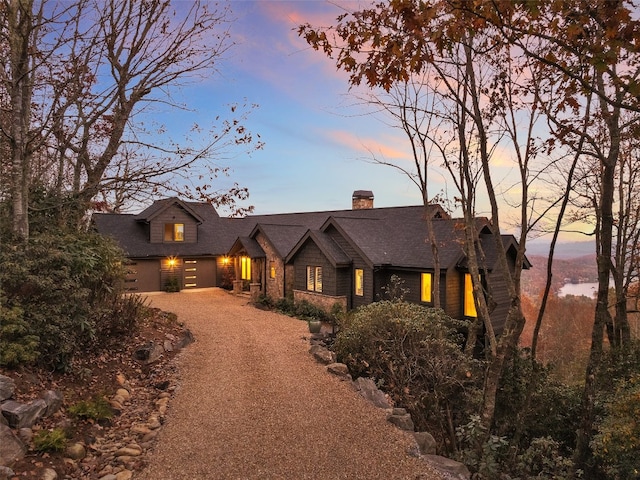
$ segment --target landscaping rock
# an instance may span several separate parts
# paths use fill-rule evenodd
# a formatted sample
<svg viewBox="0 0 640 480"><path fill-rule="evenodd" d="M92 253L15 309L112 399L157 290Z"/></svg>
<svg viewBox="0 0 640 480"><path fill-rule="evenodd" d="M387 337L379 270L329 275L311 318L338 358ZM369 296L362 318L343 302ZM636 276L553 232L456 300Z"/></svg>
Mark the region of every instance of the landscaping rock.
<svg viewBox="0 0 640 480"><path fill-rule="evenodd" d="M62 406L63 400L63 395L61 392L54 390L49 390L44 393L43 398L47 406L43 416L48 417L59 411Z"/></svg>
<svg viewBox="0 0 640 480"><path fill-rule="evenodd" d="M347 365L346 365L342 363L332 363L327 366L327 371L339 377L350 378L349 371Z"/></svg>
<svg viewBox="0 0 640 480"><path fill-rule="evenodd" d="M165 352L163 346L152 341L147 343L135 351L133 355L135 359L145 364L149 364L154 362L160 359Z"/></svg>
<svg viewBox="0 0 640 480"><path fill-rule="evenodd" d="M314 345L310 348L310 352L318 362L327 365L336 362L336 355L335 353L320 345Z"/></svg>
<svg viewBox="0 0 640 480"><path fill-rule="evenodd" d="M388 416L387 420L394 425L403 430L413 432L414 428L414 423L409 413L403 408L394 408Z"/></svg>
<svg viewBox="0 0 640 480"><path fill-rule="evenodd" d="M1 402L10 398L13 396L15 389L15 383L13 379L4 375L0 375L0 402Z"/></svg>
<svg viewBox="0 0 640 480"><path fill-rule="evenodd" d="M455 480L468 480L471 478L471 474L466 465L451 459L437 455L425 455L424 458L436 469L446 474L451 478Z"/></svg>
<svg viewBox="0 0 640 480"><path fill-rule="evenodd" d="M41 473L40 480L57 480L58 478L58 474L54 469L50 468L47 468Z"/></svg>
<svg viewBox="0 0 640 480"><path fill-rule="evenodd" d="M27 449L25 445L14 433L10 428L4 425L0 424L0 465L9 467L13 465L16 461L21 460L25 456Z"/></svg>
<svg viewBox="0 0 640 480"><path fill-rule="evenodd" d="M10 468L6 466L0 465L0 480L8 480L13 477L15 476L15 472Z"/></svg>
<svg viewBox="0 0 640 480"><path fill-rule="evenodd" d="M426 432L415 432L414 435L417 444L419 448L421 454L426 455L432 455L436 453L436 449L437 443L434 437L430 433Z"/></svg>
<svg viewBox="0 0 640 480"><path fill-rule="evenodd" d="M364 377L359 377L353 384L355 389L367 400L377 407L387 409L392 407L392 406L388 398L382 391L378 389L375 383L372 379Z"/></svg>
<svg viewBox="0 0 640 480"><path fill-rule="evenodd" d="M20 429L18 428L32 427L43 415L47 408L47 405L45 401L41 399L37 399L27 404L20 403L12 400L6 401L0 405L0 411L7 420L10 427Z"/></svg>
<svg viewBox="0 0 640 480"><path fill-rule="evenodd" d="M195 340L192 333L187 329L184 333L180 340L176 343L175 347L176 351L184 348L190 344L195 342Z"/></svg>
<svg viewBox="0 0 640 480"><path fill-rule="evenodd" d="M75 443L67 447L65 451L65 455L70 458L74 460L80 460L86 457L86 450L84 446L80 443Z"/></svg>

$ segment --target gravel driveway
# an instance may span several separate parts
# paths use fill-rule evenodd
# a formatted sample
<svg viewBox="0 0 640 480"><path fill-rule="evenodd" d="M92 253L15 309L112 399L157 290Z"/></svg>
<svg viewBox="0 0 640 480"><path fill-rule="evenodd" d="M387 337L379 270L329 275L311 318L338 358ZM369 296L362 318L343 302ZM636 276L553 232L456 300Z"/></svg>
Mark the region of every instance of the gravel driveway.
<svg viewBox="0 0 640 480"><path fill-rule="evenodd" d="M407 454L413 438L385 421L385 412L364 401L350 386L327 372L308 352L308 330L305 322L282 315L253 308L245 298L239 298L217 288L199 291L153 295L149 297L153 306L176 313L194 334L196 342L185 349L179 359L180 385L170 402L166 422L147 468L139 477L150 480L178 479L440 479L426 463Z"/></svg>

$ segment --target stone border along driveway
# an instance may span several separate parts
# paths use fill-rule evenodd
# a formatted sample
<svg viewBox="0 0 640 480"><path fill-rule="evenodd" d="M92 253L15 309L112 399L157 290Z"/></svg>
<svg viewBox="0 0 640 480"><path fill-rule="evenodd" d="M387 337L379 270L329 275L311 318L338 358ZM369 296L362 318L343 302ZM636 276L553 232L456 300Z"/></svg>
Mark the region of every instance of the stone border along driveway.
<svg viewBox="0 0 640 480"><path fill-rule="evenodd" d="M187 479L315 479L410 479L435 480L444 478L425 461L408 453L416 447L412 435L397 428L386 421L386 412L366 401L346 382L331 374L309 354L309 333L305 322L272 312L256 309L243 297L235 297L219 288L148 296L152 306L176 313L192 332L196 341L182 352L177 360L180 380L174 396L170 401L165 424L149 457L149 466L135 478L152 480Z"/></svg>

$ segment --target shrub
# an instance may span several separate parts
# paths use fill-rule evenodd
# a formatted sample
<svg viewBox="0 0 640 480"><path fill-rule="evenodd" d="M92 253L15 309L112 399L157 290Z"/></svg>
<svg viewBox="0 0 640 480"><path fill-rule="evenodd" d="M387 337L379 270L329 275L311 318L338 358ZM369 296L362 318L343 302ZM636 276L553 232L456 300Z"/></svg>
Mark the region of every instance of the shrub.
<svg viewBox="0 0 640 480"><path fill-rule="evenodd" d="M627 379L623 378L618 383L611 398L604 406L604 414L596 424L597 432L592 441L591 446L594 456L610 478L621 479L640 478L640 461L638 455L640 451L640 374L636 374Z"/></svg>
<svg viewBox="0 0 640 480"><path fill-rule="evenodd" d="M29 346L19 354L24 362L35 359L28 349L34 348L35 337L39 339L37 360L41 365L56 369L66 369L76 353L95 344L99 332L111 329L102 322L121 322L119 318L109 314L117 303L116 299L121 295L123 284L122 252L110 241L96 234L77 234L71 235L45 235L33 237L25 248L15 248L4 242L0 248L0 262L3 266L0 278L4 296L2 319L13 325L10 338L13 345Z"/></svg>
<svg viewBox="0 0 640 480"><path fill-rule="evenodd" d="M69 407L69 413L74 416L83 419L88 419L98 421L108 419L114 415L110 405L104 396L100 395L96 395L90 400L83 400Z"/></svg>
<svg viewBox="0 0 640 480"><path fill-rule="evenodd" d="M560 443L549 437L543 437L533 439L525 451L517 457L516 462L515 469L520 478L532 478L562 480L566 480L578 478L581 472L573 472L573 461L562 454L563 447Z"/></svg>
<svg viewBox="0 0 640 480"><path fill-rule="evenodd" d="M458 441L458 450L457 458L467 466L474 472L474 478L481 480L491 480L499 477L502 469L501 465L504 461L509 449L509 442L503 437L492 435L487 435L486 429L483 425L478 415L471 415L468 423L461 425L456 428L456 437Z"/></svg>
<svg viewBox="0 0 640 480"><path fill-rule="evenodd" d="M295 304L294 315L299 318L305 320L316 319L323 320L328 318L328 314L321 308L307 301L304 300Z"/></svg>
<svg viewBox="0 0 640 480"><path fill-rule="evenodd" d="M43 452L61 451L65 449L67 444L67 436L64 430L59 428L51 430L41 430L36 433L33 438L34 447L36 451Z"/></svg>
<svg viewBox="0 0 640 480"><path fill-rule="evenodd" d="M386 285L382 286L381 289L383 293L386 300L402 302L404 301L406 297L410 292L410 290L404 286L406 281L397 275L393 274L390 278L390 282Z"/></svg>
<svg viewBox="0 0 640 480"><path fill-rule="evenodd" d="M96 321L96 336L95 346L100 347L102 344L110 339L133 333L137 330L140 322L151 315L151 310L146 304L145 297L138 295L120 295L115 296L104 303L102 314Z"/></svg>
<svg viewBox="0 0 640 480"><path fill-rule="evenodd" d="M513 447L526 449L535 438L549 437L559 443L558 447L561 453L568 454L575 446L575 434L579 426L582 389L578 386L570 386L554 381L552 367L546 367L538 362L532 362L529 349L519 349L510 356L503 369L500 388L496 400L495 425L494 432L512 439L518 426L520 436L518 445ZM527 388L531 388L531 398L526 405Z"/></svg>
<svg viewBox="0 0 640 480"><path fill-rule="evenodd" d="M180 279L176 276L170 276L166 278L164 285L164 291L169 293L173 293L181 291L180 290Z"/></svg>
<svg viewBox="0 0 640 480"><path fill-rule="evenodd" d="M261 293L256 299L254 303L256 307L261 308L267 310L273 309L275 307L275 303L273 299L269 296L265 294Z"/></svg>
<svg viewBox="0 0 640 480"><path fill-rule="evenodd" d="M293 315L295 311L295 305L293 299L288 297L280 298L276 301L274 306L277 311L286 315Z"/></svg>
<svg viewBox="0 0 640 480"><path fill-rule="evenodd" d="M32 364L38 357L39 337L29 333L29 325L24 319L24 313L22 309L18 307L8 308L4 306L4 302L0 295L0 301L2 304L0 307L0 366L11 367L15 367L21 364Z"/></svg>
<svg viewBox="0 0 640 480"><path fill-rule="evenodd" d="M443 445L447 443L452 450L455 443L453 426L469 416L467 411L476 399L477 385L482 383L478 362L464 354L461 347L464 339L460 332L465 323L450 318L442 310L430 309L414 304L393 301L383 301L368 305L345 317L341 324L334 347L339 360L347 364L353 376L368 376L374 378L390 395L395 403L408 409L419 429L428 429Z"/></svg>

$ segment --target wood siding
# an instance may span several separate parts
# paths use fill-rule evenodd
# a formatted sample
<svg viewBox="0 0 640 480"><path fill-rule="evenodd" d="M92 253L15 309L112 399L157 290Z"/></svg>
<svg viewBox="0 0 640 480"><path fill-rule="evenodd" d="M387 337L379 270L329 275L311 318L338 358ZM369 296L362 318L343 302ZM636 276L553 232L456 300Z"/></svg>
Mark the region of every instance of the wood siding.
<svg viewBox="0 0 640 480"><path fill-rule="evenodd" d="M505 277L497 264L494 270L487 275L486 281L494 300L497 304L496 308L490 314L492 324L496 335L501 335L504 329L509 309L509 296ZM507 260L509 269L513 272L515 268L515 259L513 255L508 255Z"/></svg>
<svg viewBox="0 0 640 480"><path fill-rule="evenodd" d="M174 224L179 223L184 224L184 241L175 243L197 243L198 238L197 229L198 225L195 219L184 210L176 205L174 205L163 212L150 222L150 243L164 243L164 238L165 224Z"/></svg>
<svg viewBox="0 0 640 480"><path fill-rule="evenodd" d="M311 241L307 241L294 258L295 275L294 282L294 290L307 290L306 266L322 267L322 294L334 296L338 295L336 288L336 274L335 270L329 261L324 255L316 244Z"/></svg>
<svg viewBox="0 0 640 480"><path fill-rule="evenodd" d="M376 300L376 288L379 288L376 283L374 277L374 272L356 250L332 225L326 229L324 233L328 234L340 247L352 261L350 269L349 291L351 297L348 301L350 309L369 304ZM355 295L355 269L362 269L364 277L363 282L364 296ZM342 283L346 280L346 275L341 278Z"/></svg>
<svg viewBox="0 0 640 480"><path fill-rule="evenodd" d="M228 257L216 257L216 277L214 286L218 286L225 289L230 290L233 288L233 282L235 279L235 271L234 264L232 259Z"/></svg>
<svg viewBox="0 0 640 480"><path fill-rule="evenodd" d="M446 298L442 305L444 310L453 318L461 319L463 311L463 287L464 277L462 273L455 269L449 269L446 273L445 281L443 282L446 294Z"/></svg>

